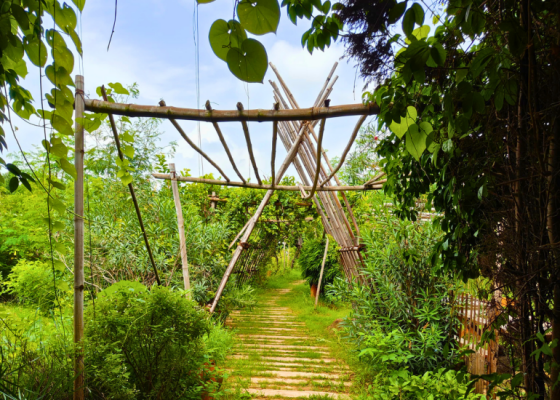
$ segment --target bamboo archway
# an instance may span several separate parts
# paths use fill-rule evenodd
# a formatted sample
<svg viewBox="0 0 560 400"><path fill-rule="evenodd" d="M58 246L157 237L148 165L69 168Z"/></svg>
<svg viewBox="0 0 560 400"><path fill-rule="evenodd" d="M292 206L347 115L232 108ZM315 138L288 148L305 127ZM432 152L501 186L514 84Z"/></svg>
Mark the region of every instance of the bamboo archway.
<svg viewBox="0 0 560 400"><path fill-rule="evenodd" d="M267 191L255 213L238 235L240 239L216 293L210 311L215 310L230 276L242 254L249 246L248 240L267 203L276 190L301 191L303 199L311 199L315 205L327 233L333 236L341 248L340 259L347 279L361 279L360 271L363 261L360 252L359 229L351 207L344 192L355 190L377 190L382 188L384 180L373 180L361 186L343 186L335 174L343 163L363 123L368 115L378 114L380 108L374 103L331 106L328 99L338 78L334 73L338 64L334 65L311 108L301 108L275 66L270 63L279 83L270 81L273 90L274 108L267 110L259 109L245 110L239 102L236 110L214 110L207 101L205 109L190 109L167 106L163 101L157 106L114 103L106 101L80 98L85 111L133 117L151 117L168 119L188 144L220 172L224 180L216 180L178 176L174 173L168 174L152 174L155 178L175 181L198 182L210 184L262 189ZM211 122L240 181L232 181L223 171L219 165L190 140L179 124L178 120ZM361 116L351 134L338 166L333 168L321 143L325 125L328 119L346 116ZM254 156L247 121L272 121L273 141L271 156L271 167L272 185L266 185L262 183ZM219 126L219 122L239 122L243 131L251 161L258 183L248 183L240 173ZM278 185L290 165L294 166L302 183L299 187ZM288 154L276 171L276 146L278 136ZM183 260L183 269L188 272L185 253ZM117 127L112 123L113 134L118 137ZM314 128L320 121L320 130L318 136ZM82 118L81 111L77 107L76 118ZM336 193L341 193L342 203ZM180 231L182 223L178 220ZM178 210L181 204L176 204Z"/></svg>

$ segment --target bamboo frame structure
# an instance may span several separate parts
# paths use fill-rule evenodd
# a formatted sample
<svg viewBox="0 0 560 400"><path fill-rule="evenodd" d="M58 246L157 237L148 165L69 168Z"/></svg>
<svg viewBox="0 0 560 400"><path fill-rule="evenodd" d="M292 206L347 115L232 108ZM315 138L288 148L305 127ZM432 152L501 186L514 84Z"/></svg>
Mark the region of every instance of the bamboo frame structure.
<svg viewBox="0 0 560 400"><path fill-rule="evenodd" d="M354 130L344 154L346 156L366 116L380 113L376 103L330 106L328 98L338 77L333 76L337 66L335 62L312 108L301 109L275 66L271 65L288 100L286 100L277 85L272 81L274 106L271 110L245 110L239 102L236 110L213 110L208 100L205 110L169 107L162 100L158 106L111 103L107 101L84 99L84 106L87 111L109 114L111 119L114 114L135 117L151 117L169 119L188 144L219 171L226 181L162 174L153 174L154 178L181 181L262 189L267 191L256 211L229 247L241 238L219 286L210 311L214 311L227 282L244 250L249 247L248 240L264 208L276 190L302 191L302 197L313 200L327 233L332 236L344 250L339 253L347 279L361 278L360 270L363 261L358 244L359 228L344 191L357 190L380 190L385 181L359 186L342 186L336 175L337 170L333 168L322 146L322 138L326 119L347 116L361 116L359 124ZM177 120L207 121L212 123L234 169L242 182L232 182L214 161L193 143L178 124ZM271 159L272 185L262 185L249 136L248 121L273 121L273 145ZM252 165L259 184L248 183L239 172L218 124L227 121L241 121ZM279 185L283 175L292 163L303 183L300 187ZM275 172L276 143L278 136L287 151L287 155L279 169ZM315 132L314 127L321 120L321 127L318 138ZM348 217L338 197L340 191ZM329 180L334 177L335 181L332 185ZM304 191L311 191L308 196Z"/></svg>

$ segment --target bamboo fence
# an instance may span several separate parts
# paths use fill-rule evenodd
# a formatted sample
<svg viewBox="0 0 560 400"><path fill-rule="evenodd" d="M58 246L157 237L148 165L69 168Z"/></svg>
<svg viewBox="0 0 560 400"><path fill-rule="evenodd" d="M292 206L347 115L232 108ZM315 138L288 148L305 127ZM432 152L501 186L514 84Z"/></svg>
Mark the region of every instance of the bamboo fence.
<svg viewBox="0 0 560 400"><path fill-rule="evenodd" d="M458 312L460 323L458 334L455 338L459 346L473 351L475 353L465 356L464 360L466 364L468 372L475 375L484 375L497 372L498 348L498 331L495 332L495 339L482 344L482 336L490 327L491 317L487 311L487 304L468 294L460 294L457 300L459 308ZM476 383L474 389L476 393L487 394L489 384L487 380L479 379Z"/></svg>

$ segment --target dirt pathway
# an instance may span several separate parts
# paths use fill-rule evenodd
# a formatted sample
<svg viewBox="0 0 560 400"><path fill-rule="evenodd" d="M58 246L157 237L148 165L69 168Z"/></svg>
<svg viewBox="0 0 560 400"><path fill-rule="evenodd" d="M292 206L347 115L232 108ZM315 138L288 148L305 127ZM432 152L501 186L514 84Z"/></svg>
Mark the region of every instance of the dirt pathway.
<svg viewBox="0 0 560 400"><path fill-rule="evenodd" d="M334 358L322 339L313 337L309 334L303 322L299 322L289 307L278 306L278 302L292 289L269 290L267 297L262 297L259 306L250 311L239 311L232 314L228 321L228 325L235 327L240 340L229 362L229 368L233 375L229 380L244 389L256 398L274 397L279 398L291 398L316 396L348 399L350 383L348 366L341 360Z"/></svg>

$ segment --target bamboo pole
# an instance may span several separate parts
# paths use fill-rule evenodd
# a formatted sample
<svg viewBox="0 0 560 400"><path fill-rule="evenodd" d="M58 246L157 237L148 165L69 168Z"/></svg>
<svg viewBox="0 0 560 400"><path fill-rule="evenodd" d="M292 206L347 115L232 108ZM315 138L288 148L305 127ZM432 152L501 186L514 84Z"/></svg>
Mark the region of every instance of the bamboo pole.
<svg viewBox="0 0 560 400"><path fill-rule="evenodd" d="M246 181L242 175L239 171L235 163L225 139L217 122L212 122L213 125L218 135L219 139L222 144L230 162L234 170L244 184ZM211 112L212 108L209 100L208 99L205 105L206 109Z"/></svg>
<svg viewBox="0 0 560 400"><path fill-rule="evenodd" d="M128 186L135 209L145 244L154 272L157 283L161 286L161 283L147 235L143 222L140 209L138 203L132 183L130 183L126 186ZM116 145L117 149L118 155L121 161L123 160L123 154L121 150L120 141L117 130L113 115L109 114L109 119ZM107 99L106 91L103 85L101 91L104 99Z"/></svg>
<svg viewBox="0 0 560 400"><path fill-rule="evenodd" d="M186 295L187 299L191 299L190 286L190 281L186 245L186 241L184 227L184 222L177 181L178 180L172 178L171 183L174 201L176 210L180 244L180 252L181 256L184 285L185 291L187 291ZM169 163L169 169L172 177L176 177L175 163Z"/></svg>
<svg viewBox="0 0 560 400"><path fill-rule="evenodd" d="M328 253L329 239L327 235L327 237L326 244L323 258L321 268L319 280L315 299L315 304L314 308L316 309L317 307L321 286L326 258Z"/></svg>
<svg viewBox="0 0 560 400"><path fill-rule="evenodd" d="M83 216L84 212L84 127L82 122L84 111L84 77L78 74L75 79L76 88L75 95L75 160L76 178L74 182L74 273L74 308L73 312L74 332L74 342L76 351L76 355L74 361L74 372L75 378L73 387L74 391L73 396L74 400L84 400L84 356L81 344L83 339L84 325L83 313L84 307L84 224Z"/></svg>
<svg viewBox="0 0 560 400"><path fill-rule="evenodd" d="M248 226L251 220L249 219L247 222L234 239L230 244L228 247L228 251L232 246L238 239L243 233Z"/></svg>
<svg viewBox="0 0 560 400"><path fill-rule="evenodd" d="M386 172L381 172L380 174L368 181L363 185L369 185L374 183L378 181L384 176L386 175Z"/></svg>
<svg viewBox="0 0 560 400"><path fill-rule="evenodd" d="M263 185L261 179L259 175L257 166L253 151L248 125L246 121L241 120L243 130L246 141L249 154L251 163L253 167L254 172L259 185ZM241 113L244 109L242 103L238 101L237 106L238 109Z"/></svg>
<svg viewBox="0 0 560 400"><path fill-rule="evenodd" d="M215 162L203 151L189 138L175 119L169 118L169 120L177 130L184 139L192 148L209 162L213 166L217 169L219 173L223 176L225 180L229 182L231 180L227 176ZM166 104L164 100L161 100L159 104L161 107L165 107ZM111 114L108 115L112 116Z"/></svg>
<svg viewBox="0 0 560 400"><path fill-rule="evenodd" d="M179 181L197 183L203 183L212 185L236 187L248 188L266 190L272 189L282 191L299 191L298 187L294 186L276 185L262 185L251 183L245 183L231 181L227 182L219 180L202 178L177 176L175 180ZM382 189L382 184L377 185L367 186L331 186L317 187L315 191L319 192L357 191L379 190ZM173 179L170 174L152 173L152 176L157 179L169 180ZM308 191L312 189L312 186L306 186L303 186L304 190Z"/></svg>
<svg viewBox="0 0 560 400"><path fill-rule="evenodd" d="M321 150L325 127L325 119L321 120L319 134L319 138L317 146L316 169L314 178L312 188L309 195L303 197L303 201L311 199L314 195L316 190L319 177L321 170Z"/></svg>
<svg viewBox="0 0 560 400"><path fill-rule="evenodd" d="M278 121L274 121L273 124L272 150L271 153L271 182L274 187L275 181L275 164L276 150L278 131ZM279 110L279 106L280 106L278 102L275 102L274 107L275 111Z"/></svg>
<svg viewBox="0 0 560 400"><path fill-rule="evenodd" d="M214 110L210 112L206 110L171 107L164 107L117 103L112 103L107 101L84 99L85 110L92 112L127 116L132 117L147 117L168 119L212 122L239 121L286 121L319 120L325 118L331 118L358 115L373 115L379 113L379 107L375 104L358 104L334 106L327 108L322 107L314 108L282 110L267 110L259 109L239 111L235 110Z"/></svg>
<svg viewBox="0 0 560 400"><path fill-rule="evenodd" d="M322 186L330 180L338 171L342 166L346 159L346 157L352 146L363 123L368 116L361 116L358 121L346 147L342 154L337 166L326 179L322 182L320 186Z"/></svg>
<svg viewBox="0 0 560 400"><path fill-rule="evenodd" d="M240 243L237 247L227 268L216 292L214 300L210 309L210 313L213 313L221 296L236 263L244 248L244 246ZM308 129L308 124L304 124L298 137L293 146L288 153L278 172L276 179L276 183L279 182L296 155L300 144L304 136L305 129ZM274 189L268 190L261 202L254 215L250 220L245 232L241 240L242 243L246 243L265 207L274 193Z"/></svg>

